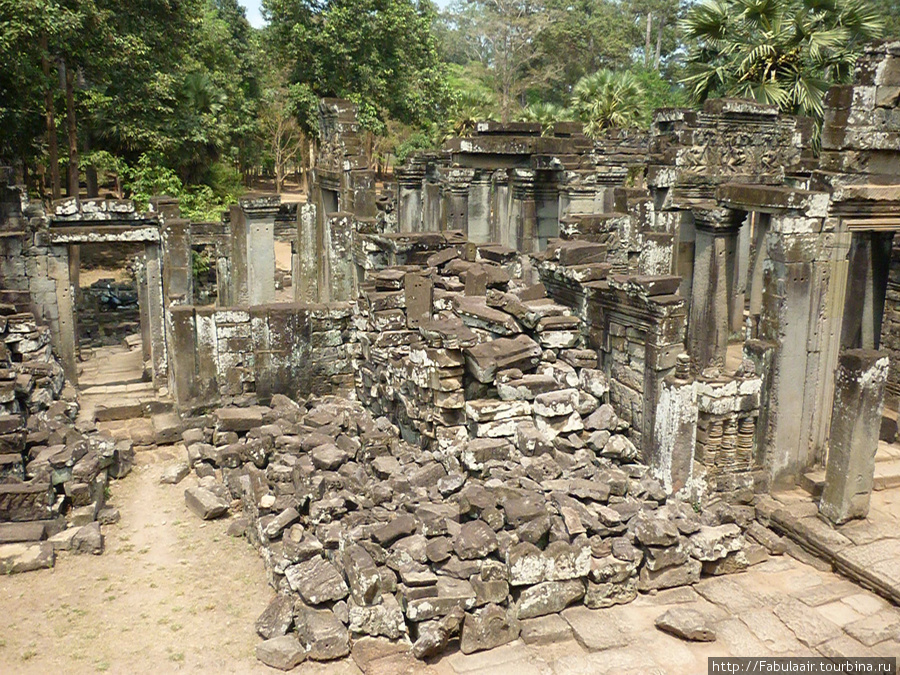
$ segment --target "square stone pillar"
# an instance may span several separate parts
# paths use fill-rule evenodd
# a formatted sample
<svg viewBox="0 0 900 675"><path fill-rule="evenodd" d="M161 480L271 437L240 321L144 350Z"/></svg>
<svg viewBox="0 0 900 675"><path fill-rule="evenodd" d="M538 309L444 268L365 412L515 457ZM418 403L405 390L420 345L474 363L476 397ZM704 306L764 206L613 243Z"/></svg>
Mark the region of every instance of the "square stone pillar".
<svg viewBox="0 0 900 675"><path fill-rule="evenodd" d="M455 168L441 168L441 173L446 182L444 197L446 216L446 224L444 229L461 231L468 236L469 223L468 225L469 208L468 204L470 187L475 174L475 169Z"/></svg>
<svg viewBox="0 0 900 675"><path fill-rule="evenodd" d="M841 524L856 518L866 518L874 480L875 456L878 445L888 367L888 356L882 352L861 349L846 351L840 355L836 377L825 485L819 505L819 512L834 524Z"/></svg>
<svg viewBox="0 0 900 675"><path fill-rule="evenodd" d="M275 301L275 278L274 221L280 206L280 197L272 197L240 200L240 206L245 215L246 229L247 301L250 306L271 303Z"/></svg>
<svg viewBox="0 0 900 675"><path fill-rule="evenodd" d="M294 295L295 301L313 303L318 301L319 288L318 269L318 259L320 251L317 245L318 237L317 230L318 226L317 209L314 204L306 204L298 207L297 224L297 276L293 281Z"/></svg>
<svg viewBox="0 0 900 675"><path fill-rule="evenodd" d="M693 379L690 375L690 357L686 354L680 354L677 360L675 372L663 381L656 410L654 426L654 441L651 447L650 465L652 474L661 481L668 494L675 494L689 486L692 474L697 434L698 411L696 390Z"/></svg>
<svg viewBox="0 0 900 675"><path fill-rule="evenodd" d="M720 208L695 211L695 252L688 331L688 348L695 373L709 367L724 368L730 330L729 312L730 290L732 283L732 272L731 267L739 226L734 219L735 212Z"/></svg>

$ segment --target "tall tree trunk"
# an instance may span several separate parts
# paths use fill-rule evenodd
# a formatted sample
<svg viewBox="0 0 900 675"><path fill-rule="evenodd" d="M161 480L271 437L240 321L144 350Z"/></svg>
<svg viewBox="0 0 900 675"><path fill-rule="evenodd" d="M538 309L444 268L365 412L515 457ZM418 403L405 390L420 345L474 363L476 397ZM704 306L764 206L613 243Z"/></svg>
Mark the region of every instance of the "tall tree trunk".
<svg viewBox="0 0 900 675"><path fill-rule="evenodd" d="M650 64L651 42L652 32L652 13L648 12L645 41L644 62L645 68L648 68Z"/></svg>
<svg viewBox="0 0 900 675"><path fill-rule="evenodd" d="M77 139L77 124L74 100L75 70L67 65L65 66L66 102L69 158L68 169L67 189L69 197L77 197L79 192L79 155Z"/></svg>
<svg viewBox="0 0 900 675"><path fill-rule="evenodd" d="M47 54L48 46L48 39L45 35L42 40L42 67L46 82L45 97L45 107L48 155L48 160L50 172L51 195L54 200L61 198L61 183L59 169L58 143L55 116L53 90L53 85L51 79L50 61Z"/></svg>
<svg viewBox="0 0 900 675"><path fill-rule="evenodd" d="M659 71L661 55L661 45L663 37L663 33L665 26L665 18L660 20L658 28L656 46L654 64L654 70Z"/></svg>
<svg viewBox="0 0 900 675"><path fill-rule="evenodd" d="M99 197L99 188L98 173L96 167L92 164L85 166L85 174L87 189L87 197ZM85 134L84 149L85 153L89 154L92 149L92 132L88 129Z"/></svg>

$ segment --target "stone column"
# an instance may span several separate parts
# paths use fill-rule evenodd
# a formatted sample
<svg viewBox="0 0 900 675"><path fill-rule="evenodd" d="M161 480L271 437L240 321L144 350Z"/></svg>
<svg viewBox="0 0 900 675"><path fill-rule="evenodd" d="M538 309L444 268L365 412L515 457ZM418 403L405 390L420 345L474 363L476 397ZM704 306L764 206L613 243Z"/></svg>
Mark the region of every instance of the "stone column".
<svg viewBox="0 0 900 675"><path fill-rule="evenodd" d="M455 168L442 168L447 187L444 198L446 209L446 230L461 230L468 238L469 226L468 220L469 212L469 192L472 181L475 175L475 169Z"/></svg>
<svg viewBox="0 0 900 675"><path fill-rule="evenodd" d="M323 265L322 283L319 289L319 302L336 302L353 300L356 296L355 282L356 277L352 251L352 233L354 225L353 214L344 212L326 215L323 248L320 252L320 258Z"/></svg>
<svg viewBox="0 0 900 675"><path fill-rule="evenodd" d="M319 290L318 277L318 259L320 252L317 246L317 210L315 204L306 204L298 207L297 228L297 263L298 275L293 281L294 295L295 301L313 303L318 301Z"/></svg>
<svg viewBox="0 0 900 675"><path fill-rule="evenodd" d="M663 484L668 494L676 494L690 484L696 443L698 412L694 382L690 374L690 357L686 354L680 354L677 360L675 373L663 381L655 416L654 439L650 461L651 471Z"/></svg>
<svg viewBox="0 0 900 675"><path fill-rule="evenodd" d="M170 351L170 377L172 392L179 408L189 408L194 402L196 397L197 373L196 357L197 353L197 338L193 307L185 305L169 308L171 333L169 341L172 347Z"/></svg>
<svg viewBox="0 0 900 675"><path fill-rule="evenodd" d="M731 214L738 213L718 208L695 211L696 242L688 334L688 347L695 373L711 366L724 368L730 330L729 315L730 278L729 263L732 258L739 225L735 224Z"/></svg>
<svg viewBox="0 0 900 675"><path fill-rule="evenodd" d="M147 295L147 312L149 320L151 351L151 361L154 385L158 388L162 387L166 381L168 369L166 347L165 309L162 280L162 265L159 245L149 242L145 247L145 260Z"/></svg>
<svg viewBox="0 0 900 675"><path fill-rule="evenodd" d="M491 242L490 222L492 193L491 188L491 176L489 171L480 170L475 172L469 186L467 204L467 238L471 241L478 244Z"/></svg>
<svg viewBox="0 0 900 675"><path fill-rule="evenodd" d="M397 169L396 175L398 183L398 228L400 232L416 232L421 230L422 214L422 194L425 171L425 164L416 161L416 158L411 158L407 165Z"/></svg>
<svg viewBox="0 0 900 675"><path fill-rule="evenodd" d="M250 306L275 302L275 277L274 220L280 206L280 197L264 198L241 200L240 206L245 215L246 221L247 301Z"/></svg>
<svg viewBox="0 0 900 675"><path fill-rule="evenodd" d="M230 251L231 255L230 264L231 269L230 280L231 291L229 295L229 301L226 306L232 305L239 306L247 306L249 302L247 247L247 222L245 214L240 205L232 205L229 211L230 219Z"/></svg>
<svg viewBox="0 0 900 675"><path fill-rule="evenodd" d="M501 244L514 248L524 253L537 252L537 220L535 190L535 171L528 169L512 169L511 173L512 177L512 203L509 222L509 231L504 238L501 233Z"/></svg>
<svg viewBox="0 0 900 675"><path fill-rule="evenodd" d="M888 369L888 358L885 353L872 350L848 350L840 355L836 378L825 486L819 505L819 512L834 524L841 524L855 518L866 518L874 479L875 455L877 450L883 409L884 390Z"/></svg>

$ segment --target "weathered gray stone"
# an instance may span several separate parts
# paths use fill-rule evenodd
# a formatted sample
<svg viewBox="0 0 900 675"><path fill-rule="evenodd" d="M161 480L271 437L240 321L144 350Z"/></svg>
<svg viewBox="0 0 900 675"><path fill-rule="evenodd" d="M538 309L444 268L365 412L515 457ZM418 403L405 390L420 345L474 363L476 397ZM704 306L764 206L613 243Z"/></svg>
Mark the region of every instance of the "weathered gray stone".
<svg viewBox="0 0 900 675"><path fill-rule="evenodd" d="M185 499L187 507L200 518L207 520L218 518L226 514L229 508L229 504L224 500L209 490L199 487L193 487L185 490Z"/></svg>
<svg viewBox="0 0 900 675"><path fill-rule="evenodd" d="M674 607L658 617L655 621L655 626L662 631L688 641L712 642L716 640L716 634L709 619L700 612L691 608L679 607Z"/></svg>
<svg viewBox="0 0 900 675"><path fill-rule="evenodd" d="M516 605L517 619L527 619L557 613L584 597L585 591L584 582L577 579L565 581L547 581L525 588L521 593Z"/></svg>
<svg viewBox="0 0 900 675"><path fill-rule="evenodd" d="M292 565L285 570L285 575L291 588L300 594L306 603L313 605L318 605L326 602L340 600L346 597L349 591L342 577L333 564L320 555L306 561Z"/></svg>
<svg viewBox="0 0 900 675"><path fill-rule="evenodd" d="M508 610L497 605L488 605L472 613L467 613L463 623L460 642L460 650L465 654L471 654L480 651L494 648L513 641L518 637L520 630L520 624L517 619L513 618Z"/></svg>
<svg viewBox="0 0 900 675"><path fill-rule="evenodd" d="M399 604L394 596L390 594L383 594L379 604L371 605L359 605L351 598L349 605L349 630L355 634L363 634L373 636L382 636L392 639L398 639L407 632L404 616Z"/></svg>
<svg viewBox="0 0 900 675"><path fill-rule="evenodd" d="M257 634L266 640L287 634L293 622L293 601L289 594L279 593L272 600L257 620L255 626Z"/></svg>
<svg viewBox="0 0 900 675"><path fill-rule="evenodd" d="M297 637L290 635L283 635L268 639L256 646L256 655L258 660L270 667L286 671L291 670L304 661L307 654Z"/></svg>
<svg viewBox="0 0 900 675"><path fill-rule="evenodd" d="M181 462L169 466L164 470L160 478L160 483L165 484L177 484L187 476L190 472L190 467L186 462Z"/></svg>
<svg viewBox="0 0 900 675"><path fill-rule="evenodd" d="M294 621L299 641L307 651L308 658L317 661L327 661L342 658L350 653L349 633L342 623L337 619L332 611L314 609L301 604L295 605L295 616Z"/></svg>
<svg viewBox="0 0 900 675"><path fill-rule="evenodd" d="M463 524L454 541L454 550L460 559L465 560L483 558L497 550L498 544L496 533L484 521L474 520Z"/></svg>
<svg viewBox="0 0 900 675"><path fill-rule="evenodd" d="M102 554L104 546L104 538L101 532L99 523L95 522L80 527L72 537L69 550L75 553L99 555Z"/></svg>

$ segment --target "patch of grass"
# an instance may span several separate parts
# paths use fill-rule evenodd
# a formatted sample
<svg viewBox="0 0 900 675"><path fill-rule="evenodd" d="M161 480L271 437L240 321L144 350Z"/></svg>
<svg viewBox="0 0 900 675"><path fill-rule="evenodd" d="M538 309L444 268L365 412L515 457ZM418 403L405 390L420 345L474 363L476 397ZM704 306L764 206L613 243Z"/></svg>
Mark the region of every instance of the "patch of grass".
<svg viewBox="0 0 900 675"><path fill-rule="evenodd" d="M97 670L102 672L108 670L110 667L110 663L106 661L102 661L96 664L96 668Z"/></svg>
<svg viewBox="0 0 900 675"><path fill-rule="evenodd" d="M176 632L180 631L183 627L182 624L178 623L172 623L169 627L172 632Z"/></svg>
<svg viewBox="0 0 900 675"><path fill-rule="evenodd" d="M169 655L169 660L175 662L181 663L185 661L185 656L183 652L177 652Z"/></svg>
<svg viewBox="0 0 900 675"><path fill-rule="evenodd" d="M28 661L37 656L37 651L33 649L29 648L23 652L21 656L21 660Z"/></svg>

